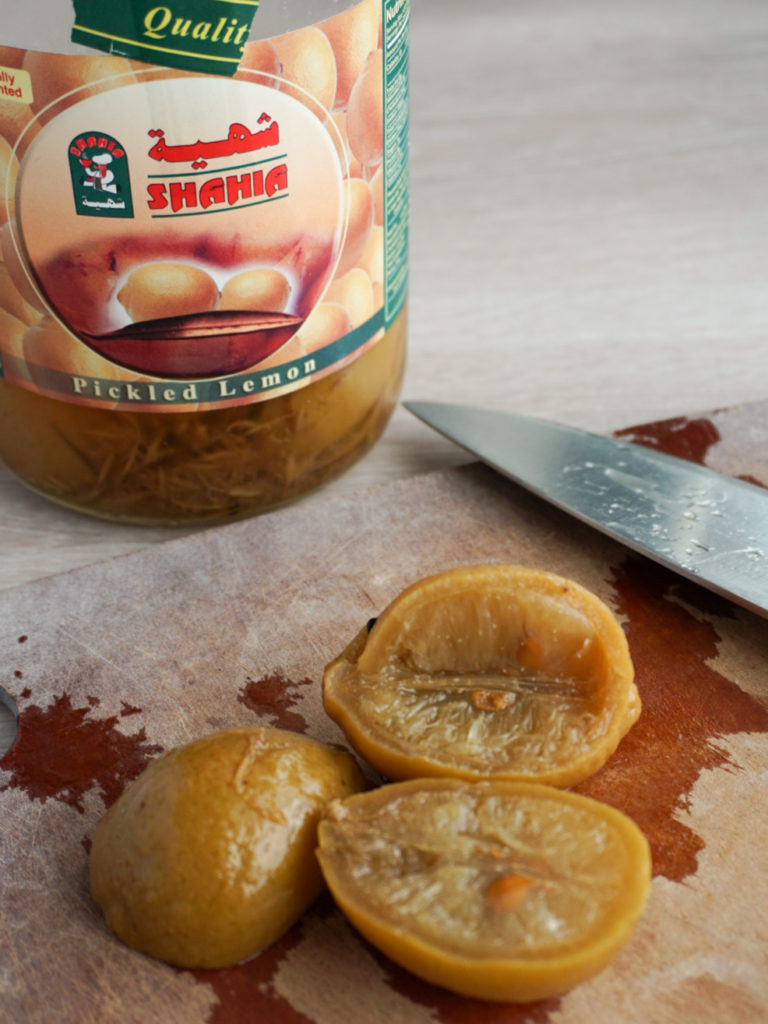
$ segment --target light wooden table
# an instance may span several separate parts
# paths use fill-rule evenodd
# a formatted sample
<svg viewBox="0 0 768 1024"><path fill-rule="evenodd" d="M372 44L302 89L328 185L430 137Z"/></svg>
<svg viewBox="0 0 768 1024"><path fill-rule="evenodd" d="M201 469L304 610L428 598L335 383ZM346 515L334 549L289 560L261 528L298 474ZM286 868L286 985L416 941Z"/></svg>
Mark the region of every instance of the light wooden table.
<svg viewBox="0 0 768 1024"><path fill-rule="evenodd" d="M412 0L412 206L410 358L403 397L461 401L526 412L597 430L765 398L768 394L768 152L768 5L762 0L537 0ZM0 588L10 587L157 543L179 532L114 525L69 513L29 493L0 469ZM346 476L309 500L467 461L467 456L399 408L378 447Z"/></svg>

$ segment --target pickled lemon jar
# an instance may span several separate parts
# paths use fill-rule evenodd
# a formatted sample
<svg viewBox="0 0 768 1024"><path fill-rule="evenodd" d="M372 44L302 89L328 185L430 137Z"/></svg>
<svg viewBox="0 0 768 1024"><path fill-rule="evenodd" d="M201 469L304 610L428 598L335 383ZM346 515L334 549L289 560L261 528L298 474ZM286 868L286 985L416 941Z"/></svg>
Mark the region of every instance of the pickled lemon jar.
<svg viewBox="0 0 768 1024"><path fill-rule="evenodd" d="M0 60L0 458L31 489L63 505L104 518L146 524L178 524L238 518L284 504L336 476L360 457L381 435L399 394L405 361L408 227L408 0L111 0L28 0L5 14Z"/></svg>

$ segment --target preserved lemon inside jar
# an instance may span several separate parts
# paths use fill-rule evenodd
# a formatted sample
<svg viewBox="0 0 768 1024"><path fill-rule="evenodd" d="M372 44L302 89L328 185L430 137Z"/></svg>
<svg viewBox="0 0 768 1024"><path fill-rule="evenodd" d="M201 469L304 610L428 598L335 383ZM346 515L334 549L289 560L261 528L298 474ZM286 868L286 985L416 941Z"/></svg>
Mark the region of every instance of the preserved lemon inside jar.
<svg viewBox="0 0 768 1024"><path fill-rule="evenodd" d="M406 346L405 313L401 315L383 339L355 362L305 388L270 401L212 411L171 414L96 409L59 401L0 380L0 455L10 469L36 491L67 506L107 518L139 522L178 523L239 517L284 504L339 475L374 444L389 420L401 386Z"/></svg>
<svg viewBox="0 0 768 1024"><path fill-rule="evenodd" d="M402 383L406 344L407 242L407 31L407 6L383 0L319 1L303 8L277 0L259 6L248 37L240 26L235 74L194 66L186 49L158 68L145 53L119 49L125 56L76 53L54 28L39 36L48 0L30 0L29 31L0 53L0 63L16 70L21 92L18 104L0 100L0 173L2 248L0 272L0 459L33 490L71 508L109 519L140 523L179 524L239 518L287 503L339 475L375 443L391 416ZM366 147L347 135L347 108L364 96ZM77 24L81 44L108 34L109 25ZM370 68L386 64L377 92ZM210 60L236 60L220 49Z"/></svg>

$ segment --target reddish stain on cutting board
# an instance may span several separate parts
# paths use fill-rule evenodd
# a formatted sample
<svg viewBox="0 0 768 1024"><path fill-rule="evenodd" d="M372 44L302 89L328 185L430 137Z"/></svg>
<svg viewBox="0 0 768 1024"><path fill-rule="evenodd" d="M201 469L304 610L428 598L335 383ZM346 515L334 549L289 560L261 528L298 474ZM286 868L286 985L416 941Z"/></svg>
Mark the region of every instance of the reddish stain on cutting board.
<svg viewBox="0 0 768 1024"><path fill-rule="evenodd" d="M756 478L750 474L741 474L738 478L748 483L765 488L767 485L762 481Z"/></svg>
<svg viewBox="0 0 768 1024"><path fill-rule="evenodd" d="M198 981L203 982L212 988L219 1000L208 1019L208 1024L230 1024L241 1021L277 1021L281 1024L311 1024L311 1019L293 1008L291 1004L274 990L272 980L280 964L293 947L299 944L302 938L301 921L274 944L256 957L239 966L215 971L190 971ZM336 912L330 902L330 898L326 896L321 898L312 913L328 914Z"/></svg>
<svg viewBox="0 0 768 1024"><path fill-rule="evenodd" d="M0 789L23 789L32 800L56 799L84 812L83 796L90 790L96 789L108 808L129 782L137 776L152 757L161 752L162 748L147 742L143 727L131 735L116 729L119 715L99 719L94 713L99 704L97 698L88 698L88 706L74 707L68 693L62 693L45 708L32 704L20 709L18 733L14 744L0 761L0 767L10 774L10 779Z"/></svg>
<svg viewBox="0 0 768 1024"><path fill-rule="evenodd" d="M301 689L315 685L311 679L304 679L297 682L288 679L279 674L274 674L263 677L256 681L248 679L237 699L270 725L306 734L308 726L304 717L294 709L302 700Z"/></svg>
<svg viewBox="0 0 768 1024"><path fill-rule="evenodd" d="M272 981L284 957L302 940L302 923L300 919L278 942L245 964L223 970L191 972L198 980L212 987L219 1001L208 1020L208 1024L231 1024L238 1021L278 1021L282 1024L304 1024L310 1019L294 1008L273 989ZM560 999L552 999L530 1004L495 1004L466 999L422 981L389 960L360 936L360 944L379 963L382 973L393 989L417 1004L423 1005L433 1011L434 1019L449 1024L547 1024L551 1015L560 1005ZM329 894L325 893L302 920L311 915L323 918L339 914Z"/></svg>
<svg viewBox="0 0 768 1024"><path fill-rule="evenodd" d="M720 440L720 434L712 421L706 418L677 417L658 422L637 426L616 432L615 436L651 448L704 465L709 448Z"/></svg>
<svg viewBox="0 0 768 1024"><path fill-rule="evenodd" d="M278 1021L282 1024L308 1024L311 1020L295 1008L274 990L272 980L281 963L290 951L302 941L302 930L300 921L275 944L245 964L223 970L192 972L197 980L211 986L219 1001L208 1019L208 1024L232 1024L237 1021ZM436 1020L451 1024L546 1024L560 1004L559 998L526 1005L494 1004L462 998L424 982L394 964L361 938L360 943L379 964L392 987L415 1003L424 1005L433 1011ZM326 893L309 913L323 917L339 913Z"/></svg>
<svg viewBox="0 0 768 1024"><path fill-rule="evenodd" d="M492 1003L464 998L423 981L389 961L372 947L367 946L368 950L375 959L379 960L382 970L388 974L388 980L392 988L415 1003L431 1010L435 1020L447 1024L549 1024L561 1004L561 998L554 998L526 1004Z"/></svg>
<svg viewBox="0 0 768 1024"><path fill-rule="evenodd" d="M651 844L654 873L678 882L696 871L697 856L705 843L693 830L675 818L675 812L687 809L691 790L703 770L722 768L739 770L718 740L730 734L768 732L768 710L708 664L716 658L718 637L714 624L702 620L676 599L676 594L693 608L726 616L733 614L732 606L724 600L685 581L646 560L631 558L614 572L619 614L626 617L625 627L636 672L636 680L643 704L641 716L603 769L576 789L623 810L638 823Z"/></svg>
<svg viewBox="0 0 768 1024"><path fill-rule="evenodd" d="M655 423L624 429L616 432L614 436L704 465L710 448L721 439L721 435L711 420L704 418L689 419L684 417L677 417ZM737 478L760 487L767 486L764 482L749 474L742 474Z"/></svg>

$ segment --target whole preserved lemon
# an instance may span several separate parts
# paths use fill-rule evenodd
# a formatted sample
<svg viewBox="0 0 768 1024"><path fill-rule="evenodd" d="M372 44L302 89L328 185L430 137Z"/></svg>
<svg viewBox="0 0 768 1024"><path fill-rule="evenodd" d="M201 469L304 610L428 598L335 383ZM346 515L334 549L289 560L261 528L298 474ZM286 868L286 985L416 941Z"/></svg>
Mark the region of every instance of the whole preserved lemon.
<svg viewBox="0 0 768 1024"><path fill-rule="evenodd" d="M388 779L448 775L470 779L487 778L524 779L568 787L600 769L641 712L627 640L613 613L596 595L575 582L541 570L509 565L477 565L455 568L408 586L381 614L369 632L362 630L341 655L326 668L322 687L326 712L340 725L355 750Z"/></svg>
<svg viewBox="0 0 768 1024"><path fill-rule="evenodd" d="M392 784L333 803L319 828L319 861L335 901L354 926L383 953L418 976L464 995L495 1001L524 1002L558 995L600 971L629 939L646 902L650 881L649 845L636 825L621 812L591 799L548 786L517 782L466 782L454 779L431 779Z"/></svg>
<svg viewBox="0 0 768 1024"><path fill-rule="evenodd" d="M273 728L229 729L173 750L150 764L101 819L94 834L90 862L91 891L111 930L131 948L185 968L217 968L239 963L275 941L319 895L324 885L314 854L317 824L328 801L362 789L363 779L354 758L301 735Z"/></svg>
<svg viewBox="0 0 768 1024"><path fill-rule="evenodd" d="M200 412L179 413L116 411L76 405L38 394L0 379L0 457L20 479L66 506L111 519L149 524L166 523L217 522L263 511L286 503L338 476L376 442L392 413L403 376L406 348L405 311L381 340L356 360L294 392L262 402ZM8 333L0 342L0 350L7 346ZM23 422L25 433L14 429Z"/></svg>

